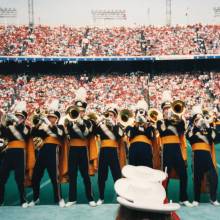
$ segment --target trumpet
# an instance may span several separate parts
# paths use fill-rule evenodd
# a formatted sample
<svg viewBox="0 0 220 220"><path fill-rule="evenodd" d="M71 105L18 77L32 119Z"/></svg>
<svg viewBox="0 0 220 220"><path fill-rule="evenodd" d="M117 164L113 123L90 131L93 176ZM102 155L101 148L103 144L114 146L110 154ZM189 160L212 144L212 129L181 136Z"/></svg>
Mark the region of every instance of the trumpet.
<svg viewBox="0 0 220 220"><path fill-rule="evenodd" d="M50 122L45 115L41 112L42 113L36 113L32 116L31 121L32 125L35 126L39 126L43 124L45 124L49 126L51 124Z"/></svg>
<svg viewBox="0 0 220 220"><path fill-rule="evenodd" d="M183 101L179 100L176 100L172 102L171 105L171 111L170 118L173 122L174 120L174 123L178 123L181 119L183 114L184 114L186 108L185 107L185 103Z"/></svg>
<svg viewBox="0 0 220 220"><path fill-rule="evenodd" d="M98 124L104 124L108 127L112 128L114 125L115 124L111 118L110 116L109 118L109 114L107 111L103 113L103 114L99 119L97 123Z"/></svg>
<svg viewBox="0 0 220 220"><path fill-rule="evenodd" d="M156 123L158 120L162 118L162 114L156 109L155 108L151 108L149 109L147 115L148 113L148 118L150 122Z"/></svg>

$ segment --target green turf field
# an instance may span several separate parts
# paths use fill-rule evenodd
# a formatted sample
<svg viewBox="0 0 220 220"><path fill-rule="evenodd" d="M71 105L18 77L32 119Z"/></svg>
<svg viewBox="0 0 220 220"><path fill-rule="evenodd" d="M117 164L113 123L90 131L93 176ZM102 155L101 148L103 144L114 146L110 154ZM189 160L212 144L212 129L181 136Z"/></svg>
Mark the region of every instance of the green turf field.
<svg viewBox="0 0 220 220"><path fill-rule="evenodd" d="M19 199L16 185L14 179L13 173L12 172L6 186L5 199L5 205L15 205L19 204ZM53 204L53 197L52 186L48 177L46 170L45 174L41 182L41 194L40 196L41 204ZM106 182L105 203L115 203L116 196L114 192L113 186L113 182L111 174L109 173L108 181ZM188 187L189 197L191 201L193 198L192 178L191 167L191 149L192 148L188 147ZM174 201L178 201L179 187L179 183L175 180L171 180L169 187L168 193L169 195L169 199L172 199ZM85 196L84 185L80 174L78 174L78 203L87 203ZM93 177L91 177L94 194L96 199L98 199L97 175ZM68 184L63 184L62 187L63 196L66 201L68 200ZM220 169L220 143L216 147L216 153L218 165L218 173ZM32 200L32 190L27 188L27 196L28 200ZM206 202L210 201L208 195L204 194L202 197L202 201ZM220 191L220 176L219 179L219 184L218 191ZM220 200L220 196L218 196L219 201Z"/></svg>

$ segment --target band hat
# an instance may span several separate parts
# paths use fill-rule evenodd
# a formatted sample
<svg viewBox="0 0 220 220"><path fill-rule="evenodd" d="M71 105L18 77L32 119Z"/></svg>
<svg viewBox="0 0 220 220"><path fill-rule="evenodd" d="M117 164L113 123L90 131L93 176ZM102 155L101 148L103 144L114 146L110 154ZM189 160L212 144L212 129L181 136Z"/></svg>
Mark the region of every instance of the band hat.
<svg viewBox="0 0 220 220"><path fill-rule="evenodd" d="M160 182L164 181L167 177L167 173L163 172L164 171L154 169L144 166L137 166L127 165L123 167L122 171L122 175L127 178L129 179L133 179L138 180L144 182Z"/></svg>
<svg viewBox="0 0 220 220"><path fill-rule="evenodd" d="M87 106L86 97L87 99L87 90L83 87L81 87L76 90L75 91L75 106L79 108L81 110L85 110Z"/></svg>
<svg viewBox="0 0 220 220"><path fill-rule="evenodd" d="M57 111L52 110L48 112L47 117L49 116L56 117L58 119L60 119L61 116L59 112Z"/></svg>
<svg viewBox="0 0 220 220"><path fill-rule="evenodd" d="M107 107L107 112L112 112L115 116L116 118L118 115L118 109L117 111L118 106L115 104L109 104Z"/></svg>
<svg viewBox="0 0 220 220"><path fill-rule="evenodd" d="M180 207L180 205L176 203L168 203L164 204L164 202L166 198L166 192L162 184L154 182L141 182L140 180L134 179L122 178L118 180L117 180L114 186L116 192L119 196L117 197L117 201L122 205L127 207L127 208L144 211L163 213L170 213L170 212L178 210Z"/></svg>
<svg viewBox="0 0 220 220"><path fill-rule="evenodd" d="M197 105L193 106L191 114L191 123L193 124L198 117L200 116L200 118L203 114L202 110L202 106L200 105Z"/></svg>
<svg viewBox="0 0 220 220"><path fill-rule="evenodd" d="M53 100L48 104L47 111L48 109L47 113L47 117L51 116L57 118L57 123L60 118L60 114L58 110L59 110L59 100L57 99L55 99Z"/></svg>
<svg viewBox="0 0 220 220"><path fill-rule="evenodd" d="M171 96L171 91L167 90L165 90L162 95L161 104L162 102L161 107L161 109L168 108L166 107L171 107L171 99L172 101Z"/></svg>
<svg viewBox="0 0 220 220"><path fill-rule="evenodd" d="M27 117L27 113L28 112L24 111L19 112L21 111L15 111L15 115L18 116L22 116L25 120Z"/></svg>
<svg viewBox="0 0 220 220"><path fill-rule="evenodd" d="M78 100L75 102L75 106L80 110L85 110L87 106L87 103L84 101Z"/></svg>
<svg viewBox="0 0 220 220"><path fill-rule="evenodd" d="M15 115L19 115L23 117L25 120L27 117L27 103L24 101L18 101L15 105L14 107Z"/></svg>
<svg viewBox="0 0 220 220"><path fill-rule="evenodd" d="M139 100L136 105L135 108L136 111L141 109L145 111L146 113L148 110L148 105L146 101L144 100Z"/></svg>

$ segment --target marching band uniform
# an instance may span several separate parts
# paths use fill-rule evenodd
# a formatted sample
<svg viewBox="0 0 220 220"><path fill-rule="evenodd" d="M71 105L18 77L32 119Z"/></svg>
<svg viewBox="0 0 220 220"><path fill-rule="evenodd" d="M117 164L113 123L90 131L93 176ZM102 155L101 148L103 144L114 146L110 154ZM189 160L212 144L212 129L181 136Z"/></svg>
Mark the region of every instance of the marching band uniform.
<svg viewBox="0 0 220 220"><path fill-rule="evenodd" d="M2 129L0 124L0 168L3 160L3 159L5 151L4 152L5 146L5 141L2 135L1 131Z"/></svg>
<svg viewBox="0 0 220 220"><path fill-rule="evenodd" d="M149 123L148 125L146 119L147 103L144 101L140 101L137 104L136 117L136 121L133 126L128 126L126 129L126 133L129 139L130 144L129 151L129 164L136 166L147 166L152 168L153 166L153 153L152 151L153 143L152 143L155 139L155 129ZM141 117L142 117L142 123L138 122L140 116ZM142 114L140 115L139 114L140 110Z"/></svg>
<svg viewBox="0 0 220 220"><path fill-rule="evenodd" d="M173 168L179 177L180 181L180 203L188 207L192 207L192 204L188 201L187 188L187 174L186 163L187 159L186 150L186 146L184 138L185 127L185 123L182 119L175 124L171 120L167 118L168 119L158 120L157 123L157 128L159 132L162 146L163 170L167 168L168 176L168 182L172 175ZM171 103L167 101L163 102L161 107L163 110L163 114L166 110L170 111Z"/></svg>
<svg viewBox="0 0 220 220"><path fill-rule="evenodd" d="M70 120L67 121L66 126L67 133L70 138L70 144L68 164L69 187L69 202L65 205L68 207L76 203L77 191L77 176L78 168L82 176L85 187L86 195L90 206L96 206L96 204L93 197L91 183L89 175L89 136L92 131L93 127L92 122L89 121L82 118L79 113L78 118L73 122ZM75 105L79 110L84 112L87 106L87 103L83 101L76 101Z"/></svg>
<svg viewBox="0 0 220 220"><path fill-rule="evenodd" d="M97 125L95 133L99 136L101 141L101 145L99 157L98 178L99 193L100 197L98 201L97 200L97 205L99 205L103 204L104 200L105 183L107 179L108 175L108 167L110 167L114 182L120 178L121 178L121 171L118 154L118 150L120 139L121 139L123 135L123 131L121 127L117 124L114 124L114 122L108 119L105 120L109 120L109 122L105 121L101 122ZM114 114L115 119L117 117L118 113L116 108L108 108L107 112L110 113Z"/></svg>
<svg viewBox="0 0 220 220"><path fill-rule="evenodd" d="M1 125L1 134L8 142L7 146L0 171L0 204L3 204L4 198L5 185L8 179L10 171L14 169L15 175L15 180L17 184L19 192L20 198L20 202L23 208L27 208L28 206L27 199L26 201L24 186L25 188L25 178L31 178L32 171L34 164L34 149L33 142L30 141L30 127L24 124L27 117L27 114L25 110L20 111L15 111L15 118L5 122L7 124ZM19 122L19 118L17 120L16 117L22 117L24 122ZM25 107L21 106L22 108Z"/></svg>
<svg viewBox="0 0 220 220"><path fill-rule="evenodd" d="M214 205L218 206L220 204L217 200L217 195L218 177L216 169L216 161L214 143L215 134L214 129L210 127L208 122L205 121L201 113L197 111L192 118L192 127L189 128L187 132L187 138L190 142L193 152L193 161L194 183L194 200L193 205L198 207L200 200L200 196L201 190L208 190L203 188L208 184L201 184L206 182L205 174L208 173L209 175L210 202ZM196 106L193 110L196 111Z"/></svg>
<svg viewBox="0 0 220 220"><path fill-rule="evenodd" d="M48 120L47 124L45 121L38 126L33 127L32 132L32 137L38 137L42 138L44 143L42 147L39 151L38 157L35 165L34 170L32 181L33 189L33 201L28 206L33 206L39 203L40 189L40 182L43 176L45 168L47 170L53 186L54 196L54 202L59 204L60 207L64 207L65 205L64 201L61 195L61 187L59 181L60 178L59 173L59 152L62 144L61 144L64 139L65 132L64 131L64 127L61 125L56 125L58 124L52 125ZM56 117L58 122L60 117L60 113L52 109L47 116Z"/></svg>
<svg viewBox="0 0 220 220"><path fill-rule="evenodd" d="M214 127L216 135L215 140L215 144L219 144L220 142L220 106L218 103L216 111L216 115L213 125L214 123Z"/></svg>

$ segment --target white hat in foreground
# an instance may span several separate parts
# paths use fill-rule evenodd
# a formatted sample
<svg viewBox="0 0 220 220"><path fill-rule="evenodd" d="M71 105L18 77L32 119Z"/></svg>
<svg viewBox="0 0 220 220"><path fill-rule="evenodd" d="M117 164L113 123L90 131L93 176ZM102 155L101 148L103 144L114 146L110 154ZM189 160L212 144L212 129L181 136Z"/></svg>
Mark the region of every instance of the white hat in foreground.
<svg viewBox="0 0 220 220"><path fill-rule="evenodd" d="M123 178L118 180L117 180L114 187L116 192L119 196L117 197L117 201L122 205L128 208L132 209L152 212L165 213L170 213L170 212L178 210L180 207L180 205L176 203L170 203L164 204L164 201L166 197L166 192L162 185L162 184L154 182L141 182L138 180Z"/></svg>
<svg viewBox="0 0 220 220"><path fill-rule="evenodd" d="M142 182L144 181L151 182L160 182L164 181L167 177L167 175L165 172L147 167L145 166L137 166L127 165L123 167L122 171L122 175L127 178L132 179L138 180Z"/></svg>

